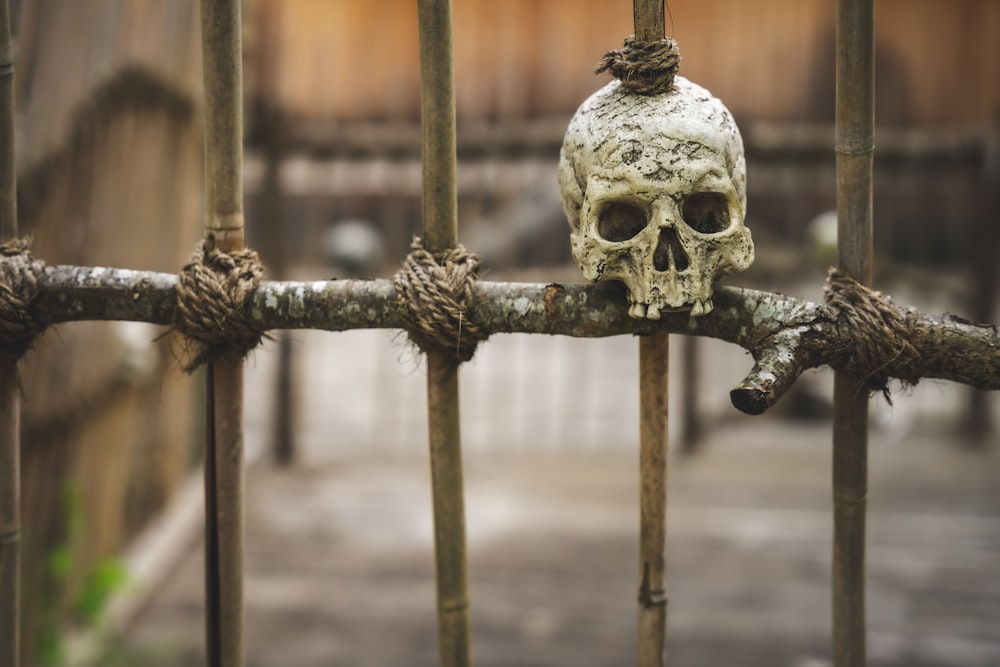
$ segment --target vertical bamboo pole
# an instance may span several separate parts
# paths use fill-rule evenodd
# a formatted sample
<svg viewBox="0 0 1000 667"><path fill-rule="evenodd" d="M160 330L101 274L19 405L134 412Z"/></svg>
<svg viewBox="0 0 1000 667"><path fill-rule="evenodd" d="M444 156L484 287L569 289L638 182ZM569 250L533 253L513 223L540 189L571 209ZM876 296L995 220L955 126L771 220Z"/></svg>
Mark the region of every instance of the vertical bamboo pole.
<svg viewBox="0 0 1000 667"><path fill-rule="evenodd" d="M666 518L668 379L669 338L666 333L639 338L640 389L640 572L638 628L638 663L640 667L662 667L666 662ZM633 0L635 37L641 41L661 40L665 34L664 0Z"/></svg>
<svg viewBox="0 0 1000 667"><path fill-rule="evenodd" d="M207 375L205 479L206 499L206 635L209 664L215 667L238 667L243 665L243 489L244 463L242 423L243 360L235 355L209 363ZM202 0L201 9L205 91L206 245L228 252L244 248L242 172L242 144L243 140L241 14L240 0Z"/></svg>
<svg viewBox="0 0 1000 667"><path fill-rule="evenodd" d="M10 355L0 355L0 667L16 667L19 659L20 553L20 467L19 412L16 375L17 360ZM14 101L14 55L11 37L9 2L0 0L0 121L0 241L17 237Z"/></svg>
<svg viewBox="0 0 1000 667"><path fill-rule="evenodd" d="M839 269L860 282L870 284L872 271L873 225L872 184L874 144L874 0L838 0L836 38L836 147ZM834 392L833 477L834 522L833 571L833 657L835 667L860 667L866 664L865 579L865 537L867 489L867 431L868 409L867 394L856 377L843 373L836 373Z"/></svg>
<svg viewBox="0 0 1000 667"><path fill-rule="evenodd" d="M666 651L666 505L668 365L669 347L666 333L639 338L640 381L640 571L638 637L638 664L642 667L659 667L665 664Z"/></svg>
<svg viewBox="0 0 1000 667"><path fill-rule="evenodd" d="M427 354L428 423L433 498L440 665L447 667L471 665L471 651L460 425L458 367L452 351L430 350ZM423 244L429 252L438 253L457 245L456 126L451 1L447 0L418 0L421 87L423 196L422 201Z"/></svg>

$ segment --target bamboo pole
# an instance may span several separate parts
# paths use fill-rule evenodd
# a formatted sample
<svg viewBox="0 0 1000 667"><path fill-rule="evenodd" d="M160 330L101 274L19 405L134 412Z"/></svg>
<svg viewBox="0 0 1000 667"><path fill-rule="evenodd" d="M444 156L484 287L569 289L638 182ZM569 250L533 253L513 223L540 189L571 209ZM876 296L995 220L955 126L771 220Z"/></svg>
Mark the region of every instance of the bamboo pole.
<svg viewBox="0 0 1000 667"><path fill-rule="evenodd" d="M209 664L215 667L238 667L243 665L243 491L244 461L242 423L243 360L235 356L210 362L207 372L205 479L206 503L205 567L206 581L206 636ZM243 138L240 0L203 0L201 7L205 91L206 245L228 252L244 248L242 173L242 144Z"/></svg>
<svg viewBox="0 0 1000 667"><path fill-rule="evenodd" d="M17 359L10 355L1 355L0 360L0 667L16 667L19 661L20 607L20 464L19 403L17 389ZM5 0L0 2L0 125L0 241L17 237L15 140L14 71L14 54L11 36L9 3Z"/></svg>
<svg viewBox="0 0 1000 667"><path fill-rule="evenodd" d="M440 664L446 667L471 665L471 650L460 424L458 366L451 351L429 349L427 356L428 427L435 533L435 548ZM424 247L432 253L439 253L457 245L456 126L451 1L447 0L418 0L418 15L420 51L423 185L422 222Z"/></svg>
<svg viewBox="0 0 1000 667"><path fill-rule="evenodd" d="M638 664L642 667L660 666L665 664L666 650L666 506L668 359L669 351L667 334L656 334L639 338L640 389L640 570L638 636Z"/></svg>
<svg viewBox="0 0 1000 667"><path fill-rule="evenodd" d="M639 348L640 432L640 544L638 611L638 663L640 667L660 667L666 664L666 539L667 447L669 336L663 332L640 338ZM662 39L665 34L664 0L634 0L633 5L635 35L638 40L651 41Z"/></svg>
<svg viewBox="0 0 1000 667"><path fill-rule="evenodd" d="M863 284L870 284L872 271L873 225L872 180L874 144L874 0L838 0L836 30L836 148L839 269ZM860 667L866 664L865 580L865 540L867 485L867 432L868 410L867 394L857 377L838 371L834 386L833 481L834 518L832 591L833 633L833 658L835 667Z"/></svg>

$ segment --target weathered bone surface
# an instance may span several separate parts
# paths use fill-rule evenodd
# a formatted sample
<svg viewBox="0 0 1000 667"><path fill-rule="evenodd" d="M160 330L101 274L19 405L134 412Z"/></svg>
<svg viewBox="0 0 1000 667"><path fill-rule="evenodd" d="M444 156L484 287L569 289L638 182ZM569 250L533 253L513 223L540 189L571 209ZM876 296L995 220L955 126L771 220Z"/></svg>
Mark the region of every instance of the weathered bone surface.
<svg viewBox="0 0 1000 667"><path fill-rule="evenodd" d="M702 87L678 76L671 92L650 96L630 94L615 80L587 99L572 118L562 145L559 174L563 206L571 227L572 254L588 281L618 280L628 287L629 313L634 318L659 319L663 311L688 310L695 317L712 311L713 284L722 275L747 269L755 256L750 231L744 224L746 205L746 171L742 140L732 115L721 102Z"/></svg>

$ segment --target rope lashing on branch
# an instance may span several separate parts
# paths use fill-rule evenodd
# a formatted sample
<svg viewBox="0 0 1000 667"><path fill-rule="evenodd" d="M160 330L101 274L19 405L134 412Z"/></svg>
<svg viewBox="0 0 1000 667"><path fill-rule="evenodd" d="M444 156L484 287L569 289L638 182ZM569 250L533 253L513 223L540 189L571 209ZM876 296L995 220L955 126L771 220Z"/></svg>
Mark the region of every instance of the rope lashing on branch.
<svg viewBox="0 0 1000 667"><path fill-rule="evenodd" d="M177 286L177 306L175 326L191 343L192 350L183 370L190 372L202 364L225 355L243 356L260 344L265 330L247 315L246 303L256 291L264 276L264 269L256 251L248 249L227 253L214 248L206 251L202 240L196 247L189 262L180 273Z"/></svg>
<svg viewBox="0 0 1000 667"><path fill-rule="evenodd" d="M38 279L45 266L43 261L34 259L29 252L30 239L11 239L0 244L0 349L16 358L20 358L28 350L35 339L46 327L31 313L31 304L38 291Z"/></svg>
<svg viewBox="0 0 1000 667"><path fill-rule="evenodd" d="M858 378L867 391L880 391L891 404L888 386L889 378L897 378L905 385L916 385L921 376L918 370L920 355L911 341L919 315L914 309L902 310L893 304L890 299L832 268L824 289L826 302L840 311L837 324L840 340L845 342L836 367Z"/></svg>
<svg viewBox="0 0 1000 667"><path fill-rule="evenodd" d="M423 351L430 349L454 350L458 362L465 362L472 358L479 343L487 339L489 334L466 317L473 303L473 292L479 260L478 256L469 252L461 245L435 255L424 249L420 239L416 238L409 253L394 278L398 306L407 314L408 325L406 329L411 341Z"/></svg>
<svg viewBox="0 0 1000 667"><path fill-rule="evenodd" d="M668 92L672 89L681 59L676 41L669 37L653 41L642 41L630 36L624 40L624 49L607 51L595 72L597 74L608 71L621 82L622 87L632 93L649 96Z"/></svg>

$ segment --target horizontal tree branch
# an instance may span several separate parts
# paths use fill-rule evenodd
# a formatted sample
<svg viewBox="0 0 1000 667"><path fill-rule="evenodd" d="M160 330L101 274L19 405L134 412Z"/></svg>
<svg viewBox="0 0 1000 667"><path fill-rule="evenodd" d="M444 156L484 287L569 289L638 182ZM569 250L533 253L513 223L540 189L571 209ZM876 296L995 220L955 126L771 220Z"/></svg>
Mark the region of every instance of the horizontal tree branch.
<svg viewBox="0 0 1000 667"><path fill-rule="evenodd" d="M730 393L734 406L750 415L762 413L779 399L805 369L827 365L843 369L852 354L858 332L839 325L840 311L832 306L774 293L729 287L716 287L712 313L693 319L686 312L666 313L659 322L629 318L624 290L618 283L576 284L507 283L478 281L475 287L476 304L465 316L489 333L525 333L593 337L661 332L712 337L738 345L751 352L755 362L745 380ZM101 267L46 266L38 281L39 291L31 306L32 314L47 325L84 320L133 320L171 326L176 315L176 275ZM335 331L362 328L406 329L405 311L398 307L395 287L391 280L336 280L330 281L262 283L247 306L249 316L265 329L317 329ZM917 377L948 379L988 390L1000 389L1000 337L996 327L947 316L935 317L909 311L916 322L908 338L918 354L906 379L911 382Z"/></svg>

